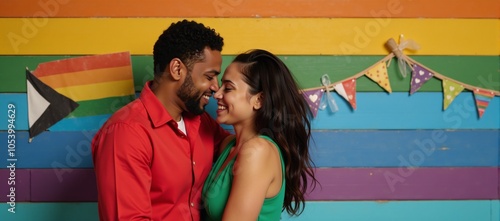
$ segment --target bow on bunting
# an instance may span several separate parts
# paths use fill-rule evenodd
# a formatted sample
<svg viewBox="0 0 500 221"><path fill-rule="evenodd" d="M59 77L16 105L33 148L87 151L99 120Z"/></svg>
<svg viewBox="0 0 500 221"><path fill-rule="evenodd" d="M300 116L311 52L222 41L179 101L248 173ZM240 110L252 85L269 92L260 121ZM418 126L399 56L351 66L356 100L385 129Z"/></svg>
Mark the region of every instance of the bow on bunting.
<svg viewBox="0 0 500 221"><path fill-rule="evenodd" d="M324 74L321 78L322 85L325 87L326 99L327 97L326 103L322 100L320 105L318 109L323 110L328 106L331 112L334 113L338 111L338 107L328 88L330 86L331 82L328 75L326 74Z"/></svg>
<svg viewBox="0 0 500 221"><path fill-rule="evenodd" d="M409 40L405 40L403 36L404 35L401 35L399 41L399 46L393 38L389 39L386 44L390 51L393 52L396 57L398 61L398 65L400 72L404 79L405 78L406 78L408 69L411 69L411 63L406 57L403 53L403 50L407 49L414 50L418 50L420 47L416 42L410 39Z"/></svg>

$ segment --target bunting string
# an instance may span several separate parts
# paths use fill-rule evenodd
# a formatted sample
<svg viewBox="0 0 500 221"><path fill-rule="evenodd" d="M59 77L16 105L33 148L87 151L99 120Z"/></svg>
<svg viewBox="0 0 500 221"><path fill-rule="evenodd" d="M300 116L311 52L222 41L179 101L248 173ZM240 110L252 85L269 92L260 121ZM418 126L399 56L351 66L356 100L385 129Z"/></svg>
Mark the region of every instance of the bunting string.
<svg viewBox="0 0 500 221"><path fill-rule="evenodd" d="M347 78L329 84L325 86L321 86L303 89L301 90L304 91L312 91L320 89L322 89L324 90L325 88L329 90L334 90L334 86L340 83L353 78L357 79L358 78L364 75L367 71L372 69L376 66L381 62L386 62L391 60L394 56L393 52L380 60L371 66L358 73L351 76Z"/></svg>
<svg viewBox="0 0 500 221"><path fill-rule="evenodd" d="M432 72L436 78L438 78L442 80L446 80L451 81L457 84L461 85L466 89L471 90L469 91L474 91L475 89L479 89L490 92L496 96L500 96L500 91L498 91L482 88L461 82L451 78L445 76L425 66L411 58L406 55L404 55L411 63L413 65L417 64L418 65Z"/></svg>
<svg viewBox="0 0 500 221"><path fill-rule="evenodd" d="M433 77L440 79L442 81L444 98L443 105L444 111L453 102L454 98L465 89L473 92L477 108L479 118L481 118L493 96L500 96L500 91L482 88L461 82L441 74L425 66L403 53L404 50L417 50L421 47L411 39L405 40L401 34L399 44L392 38L387 41L386 45L390 52L388 55L362 71L347 78L331 83L326 73L321 79L321 86L303 89L300 91L308 102L315 117L318 109L325 110L325 106L321 100L323 93L327 93L327 102L333 113L337 111L336 104L329 92L334 90L342 97L348 101L354 111L356 108L356 79L365 75L372 80L389 93L392 92L388 77L387 68L391 63L392 59L396 58L398 62L398 70L404 79L407 75L407 70L411 69L412 77L410 84L410 95L418 91L423 84Z"/></svg>

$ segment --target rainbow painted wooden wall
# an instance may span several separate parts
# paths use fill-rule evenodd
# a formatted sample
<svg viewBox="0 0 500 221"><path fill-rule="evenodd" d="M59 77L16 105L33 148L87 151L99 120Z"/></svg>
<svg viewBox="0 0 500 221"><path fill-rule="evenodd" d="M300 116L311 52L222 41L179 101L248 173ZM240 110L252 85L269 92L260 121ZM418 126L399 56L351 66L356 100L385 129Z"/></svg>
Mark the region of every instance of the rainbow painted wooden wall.
<svg viewBox="0 0 500 221"><path fill-rule="evenodd" d="M419 51L405 53L419 62L443 75L477 87L500 91L500 2L495 0L460 1L404 0L272 0L262 1L240 0L125 1L113 0L1 0L0 5L0 197L0 220L39 221L67 220L98 221L95 183L89 146L92 136L108 115L64 119L28 143L25 67L34 70L39 63L76 56L131 51L136 92L140 91L145 81L152 78L152 47L158 35L171 23L183 18L194 19L216 29L226 39L223 53L224 69L235 54L254 48L263 48L278 54L290 67L303 89L321 86L320 77L327 73L334 82L359 73L389 53L383 44L390 38L397 38L402 34L422 45ZM340 110L333 114L321 110L313 121L315 143L311 146L321 186L308 195L307 209L297 219L283 215L283 220L422 221L500 221L499 185L500 119L500 97L494 97L482 118L478 119L472 92L465 90L453 102L447 110L443 112L443 95L440 79L431 79L415 94L409 95L411 77L401 78L394 59L388 71L393 93L388 93L366 77L357 79L357 108L354 112L341 97L333 93ZM15 174L10 164L7 147L7 110L9 104L15 104L16 118ZM10 184L15 177L15 213L11 213ZM212 101L209 112L215 108Z"/></svg>

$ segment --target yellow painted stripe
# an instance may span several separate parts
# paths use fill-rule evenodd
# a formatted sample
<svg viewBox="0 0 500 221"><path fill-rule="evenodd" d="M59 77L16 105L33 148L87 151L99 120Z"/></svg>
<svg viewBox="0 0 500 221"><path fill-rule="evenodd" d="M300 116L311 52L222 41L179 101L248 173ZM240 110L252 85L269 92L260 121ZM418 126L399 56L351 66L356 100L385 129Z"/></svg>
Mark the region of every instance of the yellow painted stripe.
<svg viewBox="0 0 500 221"><path fill-rule="evenodd" d="M223 54L237 54L252 48L261 48L269 50L277 54L308 55L326 54L331 55L384 55L388 53L383 44L390 38L397 38L402 34L407 38L415 40L423 47L418 51L409 55L500 55L499 36L500 19L396 19L372 18L368 19L328 18L196 18L196 20L216 29L226 39ZM175 18L2 18L0 22L0 54L8 55L33 54L74 54L100 54L121 51L129 51L133 54L151 54L153 45L159 35L169 24L179 20Z"/></svg>
<svg viewBox="0 0 500 221"><path fill-rule="evenodd" d="M91 84L124 80L131 80L133 76L131 66L126 66L120 67L98 69L82 71L66 73L62 74L51 75L38 78L43 82L53 88L58 88L63 87L83 85Z"/></svg>
<svg viewBox="0 0 500 221"><path fill-rule="evenodd" d="M76 101L94 100L109 97L116 97L121 96L130 95L134 93L134 89L133 80L125 80L121 81L118 81L86 85L76 86L67 87L55 88L56 91Z"/></svg>

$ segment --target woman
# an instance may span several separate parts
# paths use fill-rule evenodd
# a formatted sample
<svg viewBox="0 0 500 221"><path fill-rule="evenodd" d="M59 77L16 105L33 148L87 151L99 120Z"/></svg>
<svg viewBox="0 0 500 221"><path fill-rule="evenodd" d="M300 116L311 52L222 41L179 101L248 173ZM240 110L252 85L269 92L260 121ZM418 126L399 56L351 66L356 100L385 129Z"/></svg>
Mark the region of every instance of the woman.
<svg viewBox="0 0 500 221"><path fill-rule="evenodd" d="M219 157L205 183L203 194L205 205L209 220L270 220L274 221L280 219L281 213L285 208L289 215L298 215L303 211L305 202L304 195L308 185L308 176L316 184L308 149L308 144L310 136L310 120L311 113L289 70L281 60L269 52L262 50L254 50L238 55L225 71L220 88L214 95L218 102L217 119L218 123L233 125L235 133L235 139L226 144L221 145Z"/></svg>

